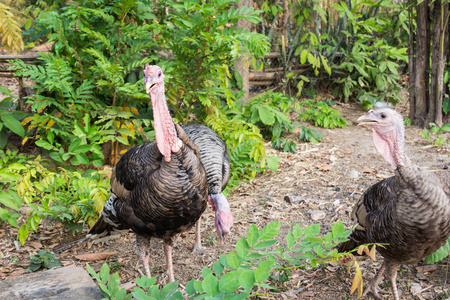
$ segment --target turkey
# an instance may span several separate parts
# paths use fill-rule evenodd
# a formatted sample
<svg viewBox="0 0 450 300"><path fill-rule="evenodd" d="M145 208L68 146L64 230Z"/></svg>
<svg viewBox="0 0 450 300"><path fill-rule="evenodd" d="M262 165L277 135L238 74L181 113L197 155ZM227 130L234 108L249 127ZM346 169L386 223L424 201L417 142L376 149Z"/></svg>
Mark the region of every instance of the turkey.
<svg viewBox="0 0 450 300"><path fill-rule="evenodd" d="M233 218L231 212L229 204L225 196L221 193L227 185L230 174L230 164L225 142L211 129L203 125L195 124L187 124L182 127L190 139L196 144L199 149L200 155L200 159L206 171L208 186L208 200L212 207L215 213L215 224L219 239L220 244L223 240L225 235L229 233L233 222ZM202 250L200 232L200 218L196 224L196 239L194 251L198 251Z"/></svg>
<svg viewBox="0 0 450 300"><path fill-rule="evenodd" d="M154 123L156 142L148 143L134 147L125 153L112 171L111 180L111 194L103 209L99 219L89 232L91 234L99 234L107 231L131 228L136 234L137 253L143 263L147 277L151 276L149 265L150 245L150 238L158 238L163 239L168 272L170 282L174 281L172 261L172 238L177 234L188 230L197 222L207 206L208 188L205 170L200 160L200 154L198 148L188 137L182 127L174 123L169 113L165 99L164 86L164 76L160 67L146 65L144 69L144 82L146 90L150 96L153 108Z"/></svg>
<svg viewBox="0 0 450 300"><path fill-rule="evenodd" d="M396 282L397 271L399 264L414 264L444 245L450 234L450 196L449 192L436 175L425 170L413 164L404 153L404 128L402 116L394 110L388 108L374 109L358 119L359 125L370 125L373 130L373 140L377 150L395 171L395 176L382 180L366 190L353 209L352 218L356 226L350 235L348 241L338 245L338 251L343 252L351 250L361 244L370 243L388 243L385 247L376 248L384 258L383 264L363 295L371 292L376 299L380 299L378 286L384 272L390 281L394 300L399 298Z"/></svg>

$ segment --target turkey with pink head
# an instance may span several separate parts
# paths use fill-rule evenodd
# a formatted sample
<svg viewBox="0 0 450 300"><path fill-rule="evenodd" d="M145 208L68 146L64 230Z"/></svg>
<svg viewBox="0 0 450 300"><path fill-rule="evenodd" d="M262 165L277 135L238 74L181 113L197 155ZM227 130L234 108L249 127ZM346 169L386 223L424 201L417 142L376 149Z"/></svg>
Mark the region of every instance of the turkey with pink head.
<svg viewBox="0 0 450 300"><path fill-rule="evenodd" d="M445 244L450 234L450 193L436 175L413 164L406 155L404 149L405 132L402 115L388 107L372 110L358 119L359 125L370 125L373 130L373 140L377 150L395 171L395 176L390 177L375 184L366 191L355 205L351 215L356 227L350 235L348 241L338 245L338 251L343 252L351 250L362 244L371 243L387 243L384 247L376 248L384 258L383 264L363 295L371 292L376 299L380 299L378 286L384 273L391 282L391 286L394 299L399 300L399 295L396 282L397 271L399 264L414 264L435 251Z"/></svg>
<svg viewBox="0 0 450 300"><path fill-rule="evenodd" d="M112 171L111 180L111 194L104 207L99 219L88 233L97 234L107 231L131 228L136 234L137 252L143 263L147 277L151 276L149 265L150 247L150 238L157 238L163 239L169 278L170 282L174 281L172 261L172 239L175 235L188 230L197 222L206 208L208 199L208 187L206 173L200 158L199 149L186 134L182 127L173 122L166 103L164 85L164 76L160 67L147 65L144 69L144 80L146 91L150 96L153 108L154 124L156 141L131 148L125 153Z"/></svg>

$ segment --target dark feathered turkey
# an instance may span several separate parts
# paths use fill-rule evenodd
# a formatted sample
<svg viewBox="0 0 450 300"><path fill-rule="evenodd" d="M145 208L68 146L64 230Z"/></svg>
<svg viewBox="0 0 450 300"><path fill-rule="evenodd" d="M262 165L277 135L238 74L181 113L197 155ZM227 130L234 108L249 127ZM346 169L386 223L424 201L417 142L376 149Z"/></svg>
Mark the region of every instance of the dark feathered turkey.
<svg viewBox="0 0 450 300"><path fill-rule="evenodd" d="M376 299L380 299L378 286L384 271L390 281L394 299L399 299L396 283L396 276L399 263L413 264L437 250L445 243L450 234L450 201L448 191L436 175L413 164L406 156L404 152L404 128L402 115L389 108L382 108L368 113L358 119L361 125L370 125L373 129L373 137L376 148L395 170L395 176L382 180L371 187L364 193L355 206L352 213L352 218L357 225L349 237L349 241L338 245L339 252L351 250L361 244L370 243L387 243L386 247L377 247L378 252L384 257L384 263L371 283L364 293L372 292Z"/></svg>
<svg viewBox="0 0 450 300"><path fill-rule="evenodd" d="M227 186L230 174L230 164L225 142L210 128L199 124L187 124L182 126L189 138L196 144L199 149L200 155L200 159L205 169L208 183L208 199L215 213L215 224L219 237L220 243L226 234L230 232L233 220L229 204L222 192ZM196 225L196 242L193 250L201 250L200 225L200 218Z"/></svg>
<svg viewBox="0 0 450 300"><path fill-rule="evenodd" d="M169 281L174 281L172 262L172 236L187 230L195 224L207 206L208 188L205 169L200 161L200 155L197 147L189 138L181 126L173 123L166 105L164 93L164 76L161 69L157 66L146 66L144 70L144 80L146 89L151 98L153 108L156 142L148 143L134 147L124 154L113 170L111 178L111 195L104 207L100 218L90 231L92 235L115 229L131 228L137 235L137 252L143 262L147 277L151 276L149 267L150 237L163 238L169 277Z"/></svg>

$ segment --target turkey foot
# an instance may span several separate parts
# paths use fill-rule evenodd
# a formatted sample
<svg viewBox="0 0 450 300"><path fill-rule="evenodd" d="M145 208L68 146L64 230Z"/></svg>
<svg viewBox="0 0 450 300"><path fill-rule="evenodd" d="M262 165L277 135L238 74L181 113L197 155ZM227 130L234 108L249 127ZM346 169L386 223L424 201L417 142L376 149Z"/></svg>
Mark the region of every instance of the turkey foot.
<svg viewBox="0 0 450 300"><path fill-rule="evenodd" d="M365 290L362 296L362 297L366 296L369 292L372 294L375 299L379 300L383 299L379 296L379 293L386 294L387 292L383 290L381 290L378 286L382 278L382 276L386 268L386 262L384 262L375 276L372 280L369 285Z"/></svg>

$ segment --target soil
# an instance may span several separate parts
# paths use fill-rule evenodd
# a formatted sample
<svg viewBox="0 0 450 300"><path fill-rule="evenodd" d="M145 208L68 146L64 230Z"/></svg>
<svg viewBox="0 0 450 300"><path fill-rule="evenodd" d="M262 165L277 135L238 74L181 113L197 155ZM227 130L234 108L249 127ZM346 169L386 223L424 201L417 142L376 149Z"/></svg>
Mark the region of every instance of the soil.
<svg viewBox="0 0 450 300"><path fill-rule="evenodd" d="M190 279L200 279L203 267L211 267L221 254L230 252L239 238L245 234L252 223L260 228L272 221L280 220L282 229L278 236L280 240L295 223L303 227L316 223L320 223L323 233L328 232L336 221L342 220L347 228L352 227L349 216L354 204L366 189L378 181L393 175L392 169L375 150L370 128L357 126L355 120L365 112L357 104L338 104L335 108L341 111L349 123L345 129L329 129L315 128L325 136L322 143L315 145L298 140L298 134L292 136L298 144L298 151L294 153L284 153L270 148L270 142L266 144L267 154L281 157L278 172L268 171L250 182L241 183L228 197L234 217L234 226L226 242L220 247L217 242L212 210L208 208L203 216L202 237L203 253L191 253L194 242L194 229L180 235L174 240L173 256L175 279L180 281L182 288ZM355 299L355 294L349 295L354 272L347 273L347 268L338 264L329 264L321 268L296 271L288 282L277 284L278 290L270 292L260 299ZM19 247L14 245L17 229L3 223L0 227L0 279L25 273L30 260L29 256L43 249L50 250L55 246L67 243L74 239L59 225L45 221L24 246ZM86 262L75 257L87 253L118 252L108 258L88 263L97 271L106 260L112 269L119 272L122 283L133 283L135 278L142 275L143 270L135 251L135 234L125 231L119 236L100 243L82 243L57 255L64 265L85 266ZM449 299L450 289L448 282L449 260L445 259L433 267L421 268L423 261L417 265L404 265L398 273L398 289L403 292L402 299ZM450 181L450 159L448 146L437 147L420 136L421 128L406 127L406 152L415 164L438 174L447 185ZM153 273L161 284L168 282L162 241L153 239L150 262ZM359 258L365 286L381 265L382 257L378 255L375 262L365 257ZM384 283L380 286L389 293L382 299L392 299L389 284ZM400 105L396 108L407 116L407 105ZM450 141L450 134L442 135ZM84 232L75 238L84 237ZM373 299L370 295L362 299ZM291 201L284 200L287 195Z"/></svg>

